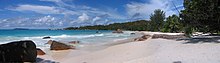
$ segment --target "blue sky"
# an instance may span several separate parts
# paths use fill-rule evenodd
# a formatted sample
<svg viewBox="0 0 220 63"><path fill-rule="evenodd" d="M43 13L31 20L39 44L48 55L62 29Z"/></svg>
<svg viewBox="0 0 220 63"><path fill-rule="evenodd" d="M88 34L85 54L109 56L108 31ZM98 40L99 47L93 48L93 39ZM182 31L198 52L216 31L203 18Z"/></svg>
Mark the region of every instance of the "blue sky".
<svg viewBox="0 0 220 63"><path fill-rule="evenodd" d="M166 12L166 17L175 14L179 15L172 3L172 2L175 4L179 11L183 9L183 0L0 0L0 29L9 28L16 28L20 27L25 28L60 28L73 26L73 27L77 26L98 25L105 25L113 23L116 23L132 21L144 19L145 20L149 20L149 15L156 9L161 9Z"/></svg>

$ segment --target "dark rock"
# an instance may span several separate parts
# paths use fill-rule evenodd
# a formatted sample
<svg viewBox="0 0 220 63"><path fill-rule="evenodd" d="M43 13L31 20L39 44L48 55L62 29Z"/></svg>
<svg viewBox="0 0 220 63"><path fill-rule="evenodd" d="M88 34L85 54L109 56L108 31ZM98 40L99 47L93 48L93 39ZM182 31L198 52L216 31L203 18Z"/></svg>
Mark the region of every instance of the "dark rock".
<svg viewBox="0 0 220 63"><path fill-rule="evenodd" d="M47 54L43 51L41 49L37 48L37 55L44 55Z"/></svg>
<svg viewBox="0 0 220 63"><path fill-rule="evenodd" d="M48 37L44 37L41 39L50 39L52 37L46 36Z"/></svg>
<svg viewBox="0 0 220 63"><path fill-rule="evenodd" d="M187 38L183 35L172 35L160 34L154 34L152 37L152 39L162 38L165 39L174 39Z"/></svg>
<svg viewBox="0 0 220 63"><path fill-rule="evenodd" d="M136 33L131 33L129 34L134 35Z"/></svg>
<svg viewBox="0 0 220 63"><path fill-rule="evenodd" d="M119 29L116 29L118 30L111 32L114 33L123 33L123 31Z"/></svg>
<svg viewBox="0 0 220 63"><path fill-rule="evenodd" d="M58 63L60 62L56 62L51 60L46 60L41 58L37 58L36 61L36 63Z"/></svg>
<svg viewBox="0 0 220 63"><path fill-rule="evenodd" d="M79 44L81 42L79 41L72 41L68 43L72 44Z"/></svg>
<svg viewBox="0 0 220 63"><path fill-rule="evenodd" d="M65 44L60 42L54 41L52 41L52 43L50 47L50 50L64 50L73 49L74 47L70 45Z"/></svg>
<svg viewBox="0 0 220 63"><path fill-rule="evenodd" d="M100 31L96 31L96 33L100 34L101 32Z"/></svg>
<svg viewBox="0 0 220 63"><path fill-rule="evenodd" d="M5 44L0 45L0 62L35 62L36 60L37 55L36 46L34 42L29 40L24 40L26 41L17 41Z"/></svg>
<svg viewBox="0 0 220 63"><path fill-rule="evenodd" d="M152 36L150 35L144 35L140 38L147 39Z"/></svg>
<svg viewBox="0 0 220 63"><path fill-rule="evenodd" d="M172 63L183 63L180 61L175 61Z"/></svg>
<svg viewBox="0 0 220 63"><path fill-rule="evenodd" d="M135 38L134 41L142 41L146 40L150 37L152 36L150 35L144 35L138 38Z"/></svg>

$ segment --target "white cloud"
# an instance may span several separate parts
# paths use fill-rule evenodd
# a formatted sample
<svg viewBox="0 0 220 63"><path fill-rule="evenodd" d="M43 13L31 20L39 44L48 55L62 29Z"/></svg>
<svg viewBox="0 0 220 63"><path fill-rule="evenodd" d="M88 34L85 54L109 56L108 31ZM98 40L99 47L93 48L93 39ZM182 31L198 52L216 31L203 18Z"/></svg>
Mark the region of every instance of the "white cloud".
<svg viewBox="0 0 220 63"><path fill-rule="evenodd" d="M160 9L166 12L166 17L173 14L177 14L178 12L176 10L172 10L174 7L172 3L172 0L153 0L149 0L149 2L141 3L136 2L132 2L126 5L126 9L128 14L130 17L131 18L133 18L135 14L137 16L137 14L141 14L139 15L138 16L146 19L149 19L149 15L151 15L155 9ZM183 4L177 4L181 6ZM173 0L174 1L176 0Z"/></svg>
<svg viewBox="0 0 220 63"><path fill-rule="evenodd" d="M49 15L46 16L39 17L27 18L21 18L23 17L14 18L4 19L0 20L0 22L1 26L0 27L37 27L39 28L43 27L47 28L56 27L63 27L71 25L66 21L61 21L63 20ZM65 24L66 23L68 24Z"/></svg>
<svg viewBox="0 0 220 63"><path fill-rule="evenodd" d="M149 19L149 15L156 9L161 9L166 12L167 17L168 15L177 14L176 10L171 10L174 9L175 9L171 2L171 0L146 0L149 2L132 2L125 5L126 11L128 12L119 12L117 8L112 8L108 7L102 8L96 8L84 5L79 5L67 3L69 1L63 0L39 0L42 1L47 2L51 2L56 4L56 6L47 6L39 5L23 4L19 5L16 7L10 8L10 10L25 12L26 11L31 11L42 14L63 14L60 16L64 15L64 18L54 17L52 15L30 18L19 18L7 19L0 21L1 25L8 26L32 26L39 27L62 26L72 26L91 25L104 24L108 24L116 22L125 22L128 18L141 19ZM182 4L178 4L175 6L180 7L182 6ZM172 0L175 1L180 1L178 0Z"/></svg>
<svg viewBox="0 0 220 63"><path fill-rule="evenodd" d="M78 17L78 20L81 21L88 21L89 20L89 16L85 13L82 14L82 15Z"/></svg>
<svg viewBox="0 0 220 63"><path fill-rule="evenodd" d="M103 21L101 22L105 22L104 20L106 19L126 19L126 16L122 16L121 14L123 13L118 13L117 9L113 8L110 8L106 7L101 9L88 6L84 5L77 5L70 3L72 4L66 3L69 1L67 0L39 0L42 1L47 2L51 2L56 4L56 6L47 6L39 5L25 4L21 4L15 7L8 8L9 10L18 11L22 12L31 11L42 14L51 14L49 15L56 14L63 14L60 16L64 15L64 19L62 19L63 22L56 22L57 25L59 23L59 25L64 25L68 26L69 24L74 26L76 26L72 24L74 23L79 23L76 25L89 25L87 24L95 25L95 23L93 22L103 20ZM31 19L34 20L33 25L37 25L35 26L41 25L52 25L52 24L50 24L50 20L51 21L58 21L56 19L52 20L51 16L46 16L41 18L35 19ZM52 22L53 24L54 26L55 24L56 23ZM67 23L70 22L72 23ZM42 24L43 23L45 24Z"/></svg>
<svg viewBox="0 0 220 63"><path fill-rule="evenodd" d="M20 11L33 11L37 13L46 14L60 14L58 13L62 12L54 7L48 6L34 5L30 5L27 4L23 5L19 5L14 9L11 10Z"/></svg>
<svg viewBox="0 0 220 63"><path fill-rule="evenodd" d="M55 17L51 17L50 15L46 16L45 16L41 18L35 20L35 22L42 23L49 23L55 20Z"/></svg>
<svg viewBox="0 0 220 63"><path fill-rule="evenodd" d="M65 1L69 1L67 0L41 0L39 1L44 1L53 2L59 6L62 7L68 7L75 8L75 5L71 5L64 2Z"/></svg>
<svg viewBox="0 0 220 63"><path fill-rule="evenodd" d="M93 21L96 21L101 19L102 18L95 16L97 17L93 18Z"/></svg>
<svg viewBox="0 0 220 63"><path fill-rule="evenodd" d="M103 8L101 9L88 6L84 5L81 5L69 4L65 2L71 1L74 2L74 0L39 0L42 1L53 2L54 3L60 7L61 8L63 8L67 10L67 9L74 12L70 12L72 13L75 12L75 14L80 15L80 13L84 13L89 14L94 17L94 16L105 15L109 15L107 16L106 17L114 19L126 19L126 17L119 14L117 10L118 9L105 7L103 10ZM68 14L70 13L65 13Z"/></svg>
<svg viewBox="0 0 220 63"><path fill-rule="evenodd" d="M23 12L27 11L31 11L42 14L56 14L71 15L78 15L78 13L70 10L68 10L64 8L59 7L49 6L35 5L24 4L22 5L18 5L18 6L13 8L9 8L9 10L18 11Z"/></svg>
<svg viewBox="0 0 220 63"><path fill-rule="evenodd" d="M45 1L54 2L58 2L62 0L39 0L41 1Z"/></svg>

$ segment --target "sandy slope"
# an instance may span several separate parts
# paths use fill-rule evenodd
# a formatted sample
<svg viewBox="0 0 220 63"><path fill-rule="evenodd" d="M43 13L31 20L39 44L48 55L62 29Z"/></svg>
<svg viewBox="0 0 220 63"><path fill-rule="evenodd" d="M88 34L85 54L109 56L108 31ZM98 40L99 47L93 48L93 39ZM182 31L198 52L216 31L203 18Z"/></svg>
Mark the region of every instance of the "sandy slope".
<svg viewBox="0 0 220 63"><path fill-rule="evenodd" d="M67 63L71 62L76 63L86 63L84 62L89 63L122 63L122 62L131 60L147 56L151 54L154 54L152 53L155 49L154 47L147 44L146 43L148 42L144 41L146 42L135 42L123 44L113 46L100 51L99 51L85 55L80 56L71 58L69 58L66 60L65 60L61 62ZM145 50L148 48L153 48L151 49Z"/></svg>
<svg viewBox="0 0 220 63"><path fill-rule="evenodd" d="M159 39L153 39L149 42L154 42L154 43L150 45L153 45L159 43L160 45L156 52L154 52L154 54L141 58L128 61L124 62L127 63L171 63L175 61L181 61L183 63L220 63L220 52L219 47L220 49L220 44L212 43L193 44L181 44L185 42L183 41L179 42L171 40Z"/></svg>

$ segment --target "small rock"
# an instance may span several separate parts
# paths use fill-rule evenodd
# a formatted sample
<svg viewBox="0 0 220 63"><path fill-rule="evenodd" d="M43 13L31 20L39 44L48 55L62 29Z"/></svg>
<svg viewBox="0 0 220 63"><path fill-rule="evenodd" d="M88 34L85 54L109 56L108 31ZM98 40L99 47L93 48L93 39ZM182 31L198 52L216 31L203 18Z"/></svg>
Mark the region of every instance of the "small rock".
<svg viewBox="0 0 220 63"><path fill-rule="evenodd" d="M44 37L41 39L50 39L52 37L46 36L48 37Z"/></svg>
<svg viewBox="0 0 220 63"><path fill-rule="evenodd" d="M43 51L41 49L37 48L37 55L44 55L47 54Z"/></svg>
<svg viewBox="0 0 220 63"><path fill-rule="evenodd" d="M180 61L175 61L172 63L183 63Z"/></svg>
<svg viewBox="0 0 220 63"><path fill-rule="evenodd" d="M134 35L136 33L131 33L129 34Z"/></svg>

